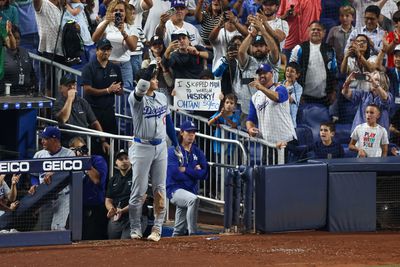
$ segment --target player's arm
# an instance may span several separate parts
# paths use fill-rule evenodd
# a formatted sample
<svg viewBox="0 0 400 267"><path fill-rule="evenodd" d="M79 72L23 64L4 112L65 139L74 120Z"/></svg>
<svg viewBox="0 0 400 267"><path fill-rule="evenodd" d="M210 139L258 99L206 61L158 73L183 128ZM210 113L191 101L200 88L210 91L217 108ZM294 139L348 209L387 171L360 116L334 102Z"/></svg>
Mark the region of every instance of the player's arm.
<svg viewBox="0 0 400 267"><path fill-rule="evenodd" d="M176 134L173 122L170 114L167 114L166 117L166 128L167 134L171 141L174 147L180 146L179 145Z"/></svg>
<svg viewBox="0 0 400 267"><path fill-rule="evenodd" d="M137 84L134 92L134 96L136 100L140 102L144 96L145 96L147 92L150 87L150 82L146 80L142 79L140 79Z"/></svg>
<svg viewBox="0 0 400 267"><path fill-rule="evenodd" d="M183 181L188 179L186 172L186 166L184 166L188 164L181 164L176 154L175 153L175 147L170 147L168 151L168 176L172 178L175 181Z"/></svg>
<svg viewBox="0 0 400 267"><path fill-rule="evenodd" d="M204 180L208 178L208 164L205 157L203 153L196 153L196 156L197 154L199 158L198 163L196 166L188 166L185 171L190 177L196 180Z"/></svg>

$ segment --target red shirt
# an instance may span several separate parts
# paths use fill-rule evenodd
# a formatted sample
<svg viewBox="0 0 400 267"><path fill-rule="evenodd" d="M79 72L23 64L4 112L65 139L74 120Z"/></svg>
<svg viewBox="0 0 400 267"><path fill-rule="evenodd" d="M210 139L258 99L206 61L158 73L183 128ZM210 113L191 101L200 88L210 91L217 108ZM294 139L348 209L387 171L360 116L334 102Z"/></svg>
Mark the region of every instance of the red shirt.
<svg viewBox="0 0 400 267"><path fill-rule="evenodd" d="M309 40L309 36L308 29L309 25L312 21L319 20L321 13L322 9L321 4L321 0L282 0L280 7L277 14L279 17L285 14L287 10L289 10L291 5L294 5L295 16L290 16L286 19L289 25L289 32L286 38L285 43L285 49L291 49L295 46L299 44Z"/></svg>
<svg viewBox="0 0 400 267"><path fill-rule="evenodd" d="M388 68L393 67L394 67L394 53L387 53L387 66ZM387 35L386 40L387 40L389 44L393 42L395 38L394 32L389 32Z"/></svg>

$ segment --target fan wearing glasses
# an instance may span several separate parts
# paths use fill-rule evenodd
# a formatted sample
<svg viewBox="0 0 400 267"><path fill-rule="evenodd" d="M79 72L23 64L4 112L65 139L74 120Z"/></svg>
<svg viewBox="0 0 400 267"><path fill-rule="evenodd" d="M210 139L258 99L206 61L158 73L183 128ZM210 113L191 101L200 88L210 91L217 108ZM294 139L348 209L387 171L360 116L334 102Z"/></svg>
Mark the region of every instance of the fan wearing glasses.
<svg viewBox="0 0 400 267"><path fill-rule="evenodd" d="M103 157L98 155L89 155L89 151L83 138L79 137L73 137L69 143L69 148L74 151L76 156L81 157L90 156L92 165L91 169L87 170L83 179L83 220L82 224L83 228L82 235L82 240L98 240L107 239L107 221L106 216L107 212L104 205L105 201L105 191L108 168L107 164Z"/></svg>

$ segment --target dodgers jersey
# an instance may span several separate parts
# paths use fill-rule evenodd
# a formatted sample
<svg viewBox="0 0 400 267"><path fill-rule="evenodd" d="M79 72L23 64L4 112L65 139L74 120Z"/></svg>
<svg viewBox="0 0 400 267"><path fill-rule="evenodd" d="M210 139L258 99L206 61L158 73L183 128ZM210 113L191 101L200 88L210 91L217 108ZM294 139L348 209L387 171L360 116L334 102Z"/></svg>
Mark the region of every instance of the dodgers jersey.
<svg viewBox="0 0 400 267"><path fill-rule="evenodd" d="M268 88L279 93L280 102L276 102L270 99L262 92L258 91L252 96L250 104L250 110L248 119L252 121L256 124L258 123L258 127L262 135L265 140L274 144L283 141L288 142L294 139L297 139L290 112L287 88L281 85L277 86L274 85Z"/></svg>
<svg viewBox="0 0 400 267"><path fill-rule="evenodd" d="M133 125L133 136L139 138L148 140L159 139L166 140L166 116L171 113L168 107L167 97L163 94L159 92L155 91L152 96L145 95L139 102L135 97L133 90L128 97L128 101L130 105L132 117Z"/></svg>

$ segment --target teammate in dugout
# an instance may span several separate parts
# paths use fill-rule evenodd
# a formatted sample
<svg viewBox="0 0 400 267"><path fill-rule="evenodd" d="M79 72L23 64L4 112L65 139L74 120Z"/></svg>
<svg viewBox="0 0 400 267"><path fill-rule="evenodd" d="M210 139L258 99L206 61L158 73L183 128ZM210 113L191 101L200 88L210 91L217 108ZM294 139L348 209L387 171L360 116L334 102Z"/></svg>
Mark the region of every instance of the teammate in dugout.
<svg viewBox="0 0 400 267"><path fill-rule="evenodd" d="M182 164L179 162L179 158L175 156L175 147L170 147L168 151L167 189L167 194L172 203L176 206L175 221L173 236L192 235L197 233L197 219L199 199L197 196L198 190L198 181L208 179L208 164L204 153L194 144L197 128L192 121L186 121L181 124L180 137L179 135L181 149L184 155L184 160Z"/></svg>
<svg viewBox="0 0 400 267"><path fill-rule="evenodd" d="M150 234L147 239L156 242L160 240L161 236L162 225L165 215L167 163L167 151L166 134L169 136L175 148L175 153L181 163L183 160L183 156L175 134L174 126L171 118L166 95L156 91L158 87L157 72L150 73L149 70L142 70L135 91L130 94L128 100L131 110L133 125L133 131L134 141L129 150L129 157L132 163L132 185L129 203L129 211L131 234L131 239L142 239L142 234L141 223L142 207L148 186L148 177L151 176L154 201L154 225Z"/></svg>

